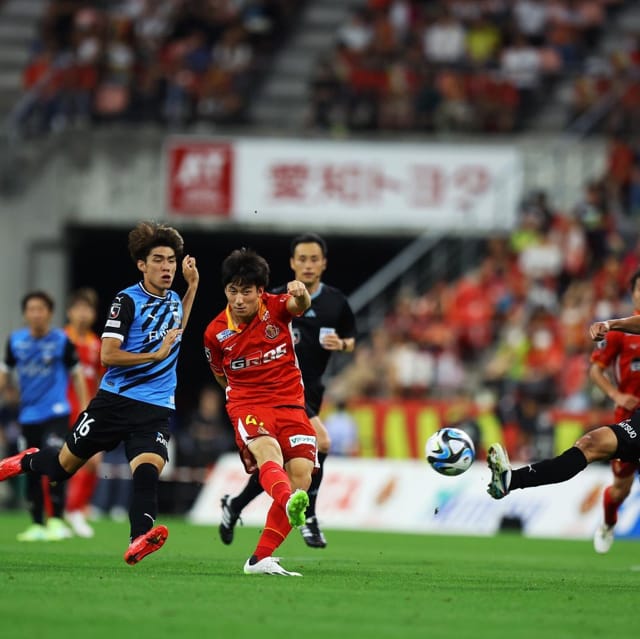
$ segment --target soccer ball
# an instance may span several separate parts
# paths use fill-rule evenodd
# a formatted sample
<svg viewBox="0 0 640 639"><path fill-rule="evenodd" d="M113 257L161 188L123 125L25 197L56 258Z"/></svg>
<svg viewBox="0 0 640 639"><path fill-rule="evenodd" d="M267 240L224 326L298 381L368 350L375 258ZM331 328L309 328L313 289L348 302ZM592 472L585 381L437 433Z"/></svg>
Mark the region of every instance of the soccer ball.
<svg viewBox="0 0 640 639"><path fill-rule="evenodd" d="M447 427L439 430L428 438L425 448L426 459L434 470L443 475L450 476L456 476L468 470L475 458L475 450L472 440L466 432L458 428Z"/></svg>

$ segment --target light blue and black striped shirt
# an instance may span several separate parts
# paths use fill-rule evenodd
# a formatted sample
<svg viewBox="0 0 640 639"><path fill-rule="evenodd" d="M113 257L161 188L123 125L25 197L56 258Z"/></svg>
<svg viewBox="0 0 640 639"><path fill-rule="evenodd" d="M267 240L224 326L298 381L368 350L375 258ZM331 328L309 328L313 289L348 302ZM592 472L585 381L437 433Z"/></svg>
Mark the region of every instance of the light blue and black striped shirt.
<svg viewBox="0 0 640 639"><path fill-rule="evenodd" d="M101 338L109 337L121 340L123 350L134 353L152 352L158 350L167 331L181 326L183 315L181 299L175 291L169 290L163 298L145 290L142 281L123 290L113 299ZM180 338L174 344L168 357L162 361L141 364L133 366L110 366L102 379L100 389L140 401L168 408L175 409L175 392L177 381L176 369L180 345Z"/></svg>

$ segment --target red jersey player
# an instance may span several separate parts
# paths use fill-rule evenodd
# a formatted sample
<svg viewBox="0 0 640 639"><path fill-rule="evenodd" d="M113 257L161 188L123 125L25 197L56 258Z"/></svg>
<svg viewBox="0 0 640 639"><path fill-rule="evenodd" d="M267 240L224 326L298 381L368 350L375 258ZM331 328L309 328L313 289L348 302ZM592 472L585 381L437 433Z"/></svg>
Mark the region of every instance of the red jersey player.
<svg viewBox="0 0 640 639"><path fill-rule="evenodd" d="M269 267L266 260L253 251L245 248L233 251L222 263L222 280L228 304L224 310L211 321L204 334L205 353L214 377L225 390L227 412L234 427L237 446L247 472L258 472L261 485L273 499L264 528L254 552L244 565L245 574L272 574L298 577L301 573L286 571L272 554L284 540L293 526L299 527L305 524L305 512L309 502L307 492L316 458L316 433L306 414L302 378L295 354L291 326L291 319L305 312L312 304L305 284L296 280L289 282L286 293L276 295L265 292L269 279Z"/></svg>
<svg viewBox="0 0 640 639"><path fill-rule="evenodd" d="M97 295L92 288L80 288L71 295L67 308L68 323L64 330L76 348L90 398L95 395L104 370L100 360L101 340L92 329L96 319L97 309ZM85 511L91 499L97 483L97 471L100 460L100 453L89 460L68 482L66 504L66 518L76 534L82 537L93 537L94 531L85 519ZM80 407L73 385L69 384L68 397L71 406L70 425L74 424L79 414L85 407Z"/></svg>
<svg viewBox="0 0 640 639"><path fill-rule="evenodd" d="M640 335L615 331L608 331L591 356L590 378L615 404L615 422L620 422L630 417L640 402ZM604 517L603 522L594 532L594 547L597 553L608 553L614 539L614 528L617 521L618 509L630 492L638 464L615 459L610 462L615 481L605 489L603 497ZM640 271L636 271L630 281L630 289L635 316L640 314ZM605 372L609 367L613 369L613 376Z"/></svg>

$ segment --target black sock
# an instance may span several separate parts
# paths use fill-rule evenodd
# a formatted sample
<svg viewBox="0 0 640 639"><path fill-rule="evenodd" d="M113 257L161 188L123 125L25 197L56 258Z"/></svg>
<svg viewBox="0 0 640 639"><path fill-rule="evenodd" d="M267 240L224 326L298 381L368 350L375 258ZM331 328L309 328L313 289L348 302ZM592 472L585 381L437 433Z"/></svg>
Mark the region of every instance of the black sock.
<svg viewBox="0 0 640 639"><path fill-rule="evenodd" d="M34 523L42 525L44 524L44 498L42 486L42 481L40 476L36 474L28 474L26 478L26 493L28 504L30 514Z"/></svg>
<svg viewBox="0 0 640 639"><path fill-rule="evenodd" d="M583 452L578 448L574 446L555 458L541 461L513 471L509 489L524 488L563 482L573 477L586 468L588 464Z"/></svg>
<svg viewBox="0 0 640 639"><path fill-rule="evenodd" d="M59 449L52 447L47 447L34 454L24 456L21 462L21 466L24 471L41 475L47 475L52 482L61 482L67 480L71 475L60 465L59 458Z"/></svg>
<svg viewBox="0 0 640 639"><path fill-rule="evenodd" d="M328 453L318 452L318 458L319 466L313 474L310 486L308 492L309 500L309 504L306 511L306 518L316 517L316 503L319 489L323 476L323 468L325 460L327 457Z"/></svg>
<svg viewBox="0 0 640 639"><path fill-rule="evenodd" d="M159 470L153 465L148 463L144 463L137 467L133 475L133 490L129 513L130 525L130 534L132 540L146 533L153 527L157 514L157 486L159 478Z"/></svg>
<svg viewBox="0 0 640 639"><path fill-rule="evenodd" d="M52 516L58 518L62 518L64 513L66 490L66 482L60 481L53 482L49 481L49 494L52 510Z"/></svg>
<svg viewBox="0 0 640 639"><path fill-rule="evenodd" d="M259 480L259 473L257 472L251 475L247 483L241 493L239 494L231 500L231 507L236 514L240 514L245 507L254 499L264 491Z"/></svg>

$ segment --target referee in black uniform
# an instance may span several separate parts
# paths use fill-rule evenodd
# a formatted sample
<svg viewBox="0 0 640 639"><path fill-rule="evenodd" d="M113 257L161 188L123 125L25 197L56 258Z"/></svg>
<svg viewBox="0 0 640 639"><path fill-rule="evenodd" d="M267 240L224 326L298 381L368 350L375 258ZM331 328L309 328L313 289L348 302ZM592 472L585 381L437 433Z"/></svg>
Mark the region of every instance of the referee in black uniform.
<svg viewBox="0 0 640 639"><path fill-rule="evenodd" d="M354 352L356 330L354 315L344 294L337 289L322 282L322 277L327 265L327 247L323 238L313 232L296 236L291 243L290 266L296 279L303 282L311 295L312 305L301 317L292 319L295 347L303 379L307 414L316 429L319 467L314 474L308 493L310 502L306 514L306 523L300 529L306 544L311 547L323 549L327 541L319 527L315 509L318 492L323 474L323 465L330 448L330 439L326 428L319 417L319 413L324 393L323 376L333 351ZM244 507L263 491L255 473L240 494L233 498L225 494L221 500L222 518L219 531L222 542L229 545L233 540L234 528ZM273 292L285 291L279 288Z"/></svg>

